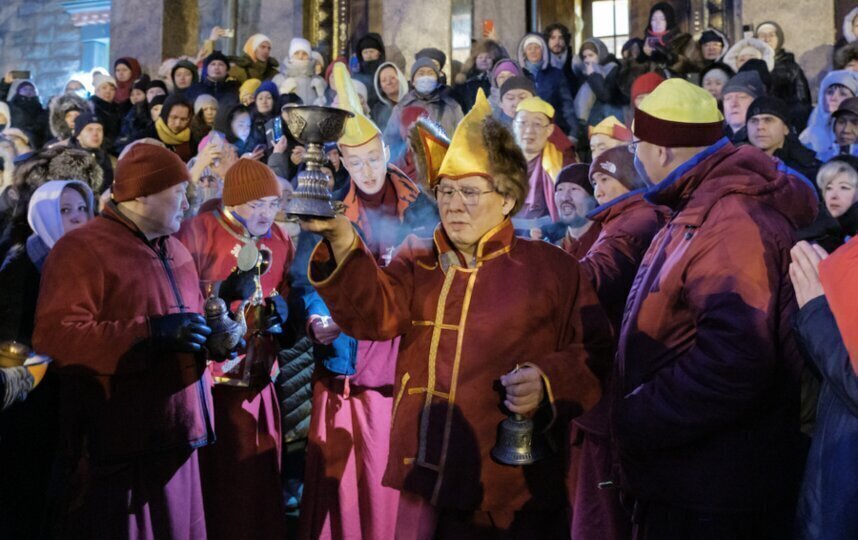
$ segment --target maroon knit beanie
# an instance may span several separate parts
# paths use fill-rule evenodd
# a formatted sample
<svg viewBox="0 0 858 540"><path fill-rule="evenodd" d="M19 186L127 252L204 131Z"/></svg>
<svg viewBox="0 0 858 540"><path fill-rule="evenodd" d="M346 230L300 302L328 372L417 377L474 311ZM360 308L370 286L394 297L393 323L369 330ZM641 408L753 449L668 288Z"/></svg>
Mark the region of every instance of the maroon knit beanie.
<svg viewBox="0 0 858 540"><path fill-rule="evenodd" d="M142 142L136 144L117 162L112 189L112 199L116 202L124 202L140 197L158 193L183 182L191 180L190 173L185 164L175 153L161 146Z"/></svg>
<svg viewBox="0 0 858 540"><path fill-rule="evenodd" d="M644 187L644 183L639 179L634 166L634 155L629 151L627 146L623 145L609 149L598 156L590 166L589 171L589 179L592 180L595 173L602 173L615 179L630 191Z"/></svg>
<svg viewBox="0 0 858 540"><path fill-rule="evenodd" d="M249 159L240 159L231 166L225 174L222 198L223 204L227 206L235 206L266 197L281 197L281 188L273 171L267 166L255 160Z"/></svg>

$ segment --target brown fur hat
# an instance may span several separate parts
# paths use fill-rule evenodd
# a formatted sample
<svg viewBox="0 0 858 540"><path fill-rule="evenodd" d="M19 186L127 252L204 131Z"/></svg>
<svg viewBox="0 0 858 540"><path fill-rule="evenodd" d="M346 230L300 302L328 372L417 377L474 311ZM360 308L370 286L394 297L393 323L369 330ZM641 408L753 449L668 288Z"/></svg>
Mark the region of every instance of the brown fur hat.
<svg viewBox="0 0 858 540"><path fill-rule="evenodd" d="M512 196L517 200L510 215L514 215L520 211L527 197L529 185L527 174L527 162L522 151L516 142L512 133L500 121L488 116L484 121L482 132L484 144L488 154L490 166L489 173L493 179L497 190L502 194Z"/></svg>

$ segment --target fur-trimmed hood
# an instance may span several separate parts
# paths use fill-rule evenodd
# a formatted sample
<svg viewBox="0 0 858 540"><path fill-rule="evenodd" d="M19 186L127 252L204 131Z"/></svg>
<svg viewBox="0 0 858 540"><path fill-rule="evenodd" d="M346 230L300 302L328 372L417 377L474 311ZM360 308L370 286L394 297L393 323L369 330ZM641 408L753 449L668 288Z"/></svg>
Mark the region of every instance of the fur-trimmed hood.
<svg viewBox="0 0 858 540"><path fill-rule="evenodd" d="M847 13L848 14L844 17L842 30L844 38L850 43L858 42L858 37L855 33L853 29L853 23L857 16L858 18L858 7L855 7Z"/></svg>
<svg viewBox="0 0 858 540"><path fill-rule="evenodd" d="M61 140L70 138L73 134L71 128L69 128L65 121L66 114L70 111L76 110L82 112L88 110L88 102L74 93L67 93L59 96L52 100L49 107L50 111L50 130L54 137Z"/></svg>
<svg viewBox="0 0 858 540"><path fill-rule="evenodd" d="M717 35L721 40L723 45L721 53L717 59L710 61L713 63L718 62L722 62L727 53L730 49L730 42L725 33L716 28L709 27L694 36L694 41L699 44L704 32L711 32ZM701 57L702 59L702 52Z"/></svg>
<svg viewBox="0 0 858 540"><path fill-rule="evenodd" d="M15 167L14 187L22 196L27 197L46 181L57 179L75 179L80 180L87 184L95 193L99 193L104 180L104 173L93 155L85 150L59 145L40 151Z"/></svg>
<svg viewBox="0 0 858 540"><path fill-rule="evenodd" d="M743 38L735 43L728 51L724 57L723 62L730 66L733 70L738 72L737 61L739 55L742 50L747 47L751 47L755 48L761 52L763 61L765 61L770 72L774 69L775 57L775 51L766 43L761 40L754 38Z"/></svg>
<svg viewBox="0 0 858 540"><path fill-rule="evenodd" d="M380 85L380 74L383 69L387 67L393 67L396 71L399 84L399 90L398 101L402 100L409 90L408 81L403 73L395 63L389 61L380 64L373 77L373 82L376 93L380 101L392 107L396 105L387 98Z"/></svg>
<svg viewBox="0 0 858 540"><path fill-rule="evenodd" d="M854 60L858 60L858 41L854 41L841 47L835 52L833 66L835 70L841 70L845 68L848 63Z"/></svg>

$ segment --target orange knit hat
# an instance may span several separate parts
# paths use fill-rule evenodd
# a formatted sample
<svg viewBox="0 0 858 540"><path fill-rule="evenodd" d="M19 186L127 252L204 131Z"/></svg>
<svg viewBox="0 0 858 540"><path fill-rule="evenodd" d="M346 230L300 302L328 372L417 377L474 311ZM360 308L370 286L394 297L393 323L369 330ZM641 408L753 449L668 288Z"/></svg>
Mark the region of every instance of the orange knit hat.
<svg viewBox="0 0 858 540"><path fill-rule="evenodd" d="M225 176L222 198L223 204L227 206L235 206L266 197L272 196L277 197L281 196L281 189L274 173L269 167L255 160L249 159L240 159L228 169Z"/></svg>
<svg viewBox="0 0 858 540"><path fill-rule="evenodd" d="M162 146L138 141L117 163L112 190L112 199L116 202L125 202L142 196L146 196L158 193L183 182L191 180L190 174L187 168L178 155Z"/></svg>

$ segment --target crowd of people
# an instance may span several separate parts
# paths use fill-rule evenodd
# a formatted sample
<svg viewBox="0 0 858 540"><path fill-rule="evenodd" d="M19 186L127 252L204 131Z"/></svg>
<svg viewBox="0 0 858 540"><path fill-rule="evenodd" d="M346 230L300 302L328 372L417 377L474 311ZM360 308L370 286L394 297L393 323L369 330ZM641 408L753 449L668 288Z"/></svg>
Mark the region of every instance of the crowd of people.
<svg viewBox="0 0 858 540"><path fill-rule="evenodd" d="M559 22L522 37L516 50L506 51L492 31L474 42L468 62L451 66L441 49L425 48L403 65L388 57L382 36L370 33L354 41L354 55L327 60L306 39L294 37L282 62L272 57L272 38L255 33L235 57L217 49L227 30L215 27L195 58L171 58L149 74L130 56L47 100L12 65L0 85L0 499L0 536L12 538L295 538L858 539L851 443L858 435L858 329L849 294L858 287L853 265L858 219L858 7L850 12L816 98L778 23L767 20L734 44L718 29L683 34L670 3L653 5L644 36L628 40L616 55L597 37L573 49L571 31ZM349 110L343 133L315 156L291 132L290 110L305 104ZM509 417L530 420L541 459L523 466L504 465L493 453L500 423ZM289 203L319 158L337 216L323 219L289 213Z"/></svg>

